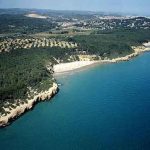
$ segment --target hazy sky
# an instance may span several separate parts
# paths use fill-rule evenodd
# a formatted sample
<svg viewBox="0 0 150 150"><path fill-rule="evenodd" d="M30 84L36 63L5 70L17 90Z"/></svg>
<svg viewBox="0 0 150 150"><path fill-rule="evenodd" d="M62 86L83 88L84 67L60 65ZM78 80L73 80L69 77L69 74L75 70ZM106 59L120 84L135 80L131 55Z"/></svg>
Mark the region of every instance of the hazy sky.
<svg viewBox="0 0 150 150"><path fill-rule="evenodd" d="M0 0L0 8L42 8L46 9L63 10L87 10L96 11L121 12L125 12L143 14L141 15L145 14L150 15L150 0Z"/></svg>

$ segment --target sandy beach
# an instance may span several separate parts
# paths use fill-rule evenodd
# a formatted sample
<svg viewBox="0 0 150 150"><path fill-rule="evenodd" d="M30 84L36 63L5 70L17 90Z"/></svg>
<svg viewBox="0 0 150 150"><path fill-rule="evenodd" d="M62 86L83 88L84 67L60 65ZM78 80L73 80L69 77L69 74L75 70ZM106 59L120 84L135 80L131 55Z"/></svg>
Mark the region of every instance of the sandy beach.
<svg viewBox="0 0 150 150"><path fill-rule="evenodd" d="M54 68L54 73L59 74L57 73L62 73L71 71L84 67L92 65L96 63L99 63L99 61L76 61L74 62L67 63L63 63L55 65L54 64L53 70Z"/></svg>
<svg viewBox="0 0 150 150"><path fill-rule="evenodd" d="M132 47L134 51L134 53L127 55L123 57L119 57L114 59L108 59L96 61L78 61L67 63L62 63L54 65L53 68L55 74L59 74L72 71L75 70L89 66L92 66L90 65L101 63L101 64L106 63L116 63L122 61L128 61L132 58L137 56L141 53L148 51L150 51L150 42L146 43L142 43L144 44L142 46Z"/></svg>

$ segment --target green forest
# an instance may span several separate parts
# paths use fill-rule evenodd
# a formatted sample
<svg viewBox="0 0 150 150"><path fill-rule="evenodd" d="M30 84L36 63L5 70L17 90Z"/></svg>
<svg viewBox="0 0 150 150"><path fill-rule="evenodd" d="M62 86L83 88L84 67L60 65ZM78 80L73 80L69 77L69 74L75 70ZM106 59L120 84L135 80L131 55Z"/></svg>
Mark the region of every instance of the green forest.
<svg viewBox="0 0 150 150"><path fill-rule="evenodd" d="M67 61L69 53L73 52L72 51L72 50L63 49L59 48L55 47L57 48L45 48L41 49L41 48L32 49L28 49L24 50L25 49L20 49L14 50L8 53L1 53L0 56L0 102L2 103L7 100L13 101L15 99L24 99L26 98L27 88L29 86L40 91L43 90L50 88L53 80L53 76L52 75L53 71L48 71L46 67L46 65L51 66L56 63L56 62L53 57Z"/></svg>
<svg viewBox="0 0 150 150"><path fill-rule="evenodd" d="M72 55L76 56L79 54L84 51L88 54L95 54L102 57L107 57L112 58L128 54L133 52L131 46L135 46L140 45L144 42L147 42L150 38L150 30L117 30L103 31L95 30L92 34L88 35L79 35L68 37L63 37L64 40L70 41L78 43L78 48L74 49L67 49L69 48L63 49L58 47L48 48L39 48L23 49L19 49L13 50L9 52L4 52L0 54L0 104L3 105L3 102L8 101L12 102L16 99L20 99L25 100L27 96L28 87L32 87L34 89L38 89L39 91L48 89L52 84L54 80L53 75L53 71L48 71L46 67L48 65L52 67L56 62L55 58L60 60L63 62L67 62L69 57ZM76 57L77 61L78 57ZM73 61L75 60L70 60Z"/></svg>
<svg viewBox="0 0 150 150"><path fill-rule="evenodd" d="M14 15L8 14L10 15L6 14L2 14L1 16L0 14L0 31L1 35L3 32L3 34L10 33L17 33L24 34L35 33L39 32L48 31L57 26L57 23L52 23L51 20L45 19L32 18L26 17L25 16L16 14L17 15L12 14Z"/></svg>
<svg viewBox="0 0 150 150"><path fill-rule="evenodd" d="M115 30L99 31L101 30L93 31L94 32L90 35L78 35L71 38L68 38L69 41L72 41L78 43L80 47L80 49L85 51L89 54L94 54L102 56L105 54L105 56L110 57L117 57L121 55L126 55L132 53L133 51L131 47L132 46L136 46L140 45L145 42L149 42L148 41L150 38L150 30L143 30L119 29L120 30Z"/></svg>

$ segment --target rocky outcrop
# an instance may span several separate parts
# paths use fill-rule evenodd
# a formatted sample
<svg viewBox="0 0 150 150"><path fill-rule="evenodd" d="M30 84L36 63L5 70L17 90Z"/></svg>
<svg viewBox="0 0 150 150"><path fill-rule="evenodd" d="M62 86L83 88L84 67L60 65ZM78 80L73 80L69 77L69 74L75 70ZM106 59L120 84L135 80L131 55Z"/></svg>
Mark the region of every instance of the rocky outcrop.
<svg viewBox="0 0 150 150"><path fill-rule="evenodd" d="M36 95L35 95L33 99L29 99L28 98L27 103L21 104L20 105L15 107L16 108L11 109L7 115L4 115L0 116L0 127L2 127L8 125L11 120L13 120L21 115L32 108L37 102L44 101L44 100L52 98L52 96L54 96L58 91L58 85L55 83L53 83L53 85L49 90L39 93Z"/></svg>

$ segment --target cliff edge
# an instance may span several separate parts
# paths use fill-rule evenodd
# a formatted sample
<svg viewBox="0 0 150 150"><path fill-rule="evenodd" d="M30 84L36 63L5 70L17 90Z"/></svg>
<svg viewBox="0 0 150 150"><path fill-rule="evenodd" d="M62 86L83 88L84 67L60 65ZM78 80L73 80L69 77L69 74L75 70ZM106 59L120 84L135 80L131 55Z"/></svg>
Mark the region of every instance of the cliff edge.
<svg viewBox="0 0 150 150"><path fill-rule="evenodd" d="M24 113L32 108L37 102L44 101L44 100L52 98L58 91L58 85L55 83L53 83L53 86L46 91L39 93L36 95L35 95L33 99L27 99L27 102L19 105L20 106L17 106L14 108L10 110L11 109L5 108L9 113L6 114L8 115L4 115L0 116L0 127L3 127L9 124L10 122L11 121L18 117Z"/></svg>

